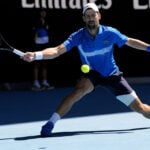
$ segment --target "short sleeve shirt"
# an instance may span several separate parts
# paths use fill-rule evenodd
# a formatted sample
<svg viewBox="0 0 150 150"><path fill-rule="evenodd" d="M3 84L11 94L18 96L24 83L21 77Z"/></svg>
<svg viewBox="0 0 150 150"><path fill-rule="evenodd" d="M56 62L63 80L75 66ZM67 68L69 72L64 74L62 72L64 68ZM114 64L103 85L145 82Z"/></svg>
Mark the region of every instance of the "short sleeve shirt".
<svg viewBox="0 0 150 150"><path fill-rule="evenodd" d="M64 45L66 46L67 51L70 51L73 47L77 47L79 51L80 59L81 57L82 64L87 64L89 65L91 69L95 70L105 77L109 76L119 71L119 69L115 61L113 53L114 49L114 45L116 45L119 47L123 46L126 42L127 42L128 38L127 36L121 33L116 29L112 27L101 25L99 25L99 29L97 34L95 38L91 36L86 28L82 28L73 33L64 41Z"/></svg>

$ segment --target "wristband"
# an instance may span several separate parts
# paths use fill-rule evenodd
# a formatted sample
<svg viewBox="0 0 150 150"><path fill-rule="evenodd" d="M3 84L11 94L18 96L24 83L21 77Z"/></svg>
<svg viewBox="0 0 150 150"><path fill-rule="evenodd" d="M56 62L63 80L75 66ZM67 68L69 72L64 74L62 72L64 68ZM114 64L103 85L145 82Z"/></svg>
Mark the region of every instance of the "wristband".
<svg viewBox="0 0 150 150"><path fill-rule="evenodd" d="M149 52L150 52L150 44L148 45L146 50Z"/></svg>
<svg viewBox="0 0 150 150"><path fill-rule="evenodd" d="M43 55L42 52L38 51L40 52L35 52L35 60L42 60L43 59Z"/></svg>

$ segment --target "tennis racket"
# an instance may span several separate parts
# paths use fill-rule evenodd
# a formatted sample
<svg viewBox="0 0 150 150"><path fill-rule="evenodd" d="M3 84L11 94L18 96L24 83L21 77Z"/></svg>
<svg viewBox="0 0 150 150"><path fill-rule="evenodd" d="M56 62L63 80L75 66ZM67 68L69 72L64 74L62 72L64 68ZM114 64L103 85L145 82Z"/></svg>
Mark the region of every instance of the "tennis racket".
<svg viewBox="0 0 150 150"><path fill-rule="evenodd" d="M2 35L0 32L0 50L5 51L9 51L19 56L23 56L25 54L23 52L17 49L16 49L9 44Z"/></svg>

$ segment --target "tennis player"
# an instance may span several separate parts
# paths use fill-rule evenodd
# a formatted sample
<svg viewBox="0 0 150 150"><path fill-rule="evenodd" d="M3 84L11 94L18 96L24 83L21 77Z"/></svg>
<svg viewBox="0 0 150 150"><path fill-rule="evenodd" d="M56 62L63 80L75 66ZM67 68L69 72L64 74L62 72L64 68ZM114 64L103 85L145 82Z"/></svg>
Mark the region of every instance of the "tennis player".
<svg viewBox="0 0 150 150"><path fill-rule="evenodd" d="M77 47L83 64L88 64L92 70L82 78L80 80L77 84L73 91L65 97L47 122L42 126L41 133L41 137L46 137L51 136L52 130L56 122L64 116L72 107L75 103L79 101L87 94L91 92L99 85L107 86L108 89L113 93L117 100L118 100L135 111L141 114L147 118L150 118L150 106L143 103L137 95L133 88L128 84L126 80L123 76L123 73L119 69L114 59L113 51L114 49L114 45L117 45L120 49L124 44L135 49L150 52L150 45L140 40L129 37L123 34L115 28L107 26L100 24L101 17L101 13L99 11L98 7L93 3L87 3L83 9L83 20L85 23L85 27L81 28L75 32L70 35L63 43L55 47L45 49L41 51L31 52L26 52L23 58L26 61L31 62L35 60L49 59L53 59L65 53L70 51L73 47Z"/></svg>

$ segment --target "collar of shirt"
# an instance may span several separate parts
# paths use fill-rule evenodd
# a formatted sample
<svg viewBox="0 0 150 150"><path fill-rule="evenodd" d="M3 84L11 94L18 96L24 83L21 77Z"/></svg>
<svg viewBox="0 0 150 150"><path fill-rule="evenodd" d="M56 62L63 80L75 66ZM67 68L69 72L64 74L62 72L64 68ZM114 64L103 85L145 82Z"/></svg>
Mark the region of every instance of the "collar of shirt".
<svg viewBox="0 0 150 150"><path fill-rule="evenodd" d="M86 27L85 33L86 37L91 39L95 39L95 37L91 36L88 30L87 29ZM96 37L100 35L101 35L102 31L102 28L100 24L98 28L98 32L96 36Z"/></svg>

